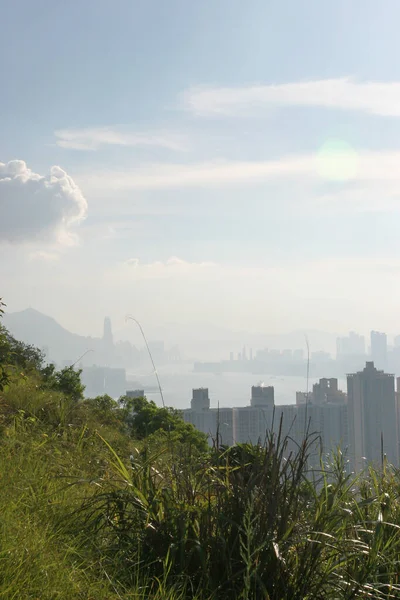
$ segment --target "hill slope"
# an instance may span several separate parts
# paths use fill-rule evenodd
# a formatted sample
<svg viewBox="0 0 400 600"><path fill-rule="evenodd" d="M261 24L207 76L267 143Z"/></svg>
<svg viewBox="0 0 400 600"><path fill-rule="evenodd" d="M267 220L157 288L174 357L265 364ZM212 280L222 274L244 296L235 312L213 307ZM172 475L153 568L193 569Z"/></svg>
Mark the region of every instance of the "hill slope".
<svg viewBox="0 0 400 600"><path fill-rule="evenodd" d="M100 338L92 338L78 335L70 332L64 328L54 319L32 308L27 309L19 312L4 314L3 323L8 330L18 339L46 350L51 359L58 363L69 360L76 360L89 348L94 349L99 346L101 342ZM93 363L93 357L88 357L88 362Z"/></svg>

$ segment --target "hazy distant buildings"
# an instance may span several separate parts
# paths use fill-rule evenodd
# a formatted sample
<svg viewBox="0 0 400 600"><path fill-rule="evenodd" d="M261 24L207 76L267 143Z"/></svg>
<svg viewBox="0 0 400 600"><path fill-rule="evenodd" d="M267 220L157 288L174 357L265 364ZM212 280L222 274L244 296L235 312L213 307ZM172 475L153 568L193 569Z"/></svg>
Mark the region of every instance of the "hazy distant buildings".
<svg viewBox="0 0 400 600"><path fill-rule="evenodd" d="M355 356L365 356L365 340L364 336L359 335L354 332L350 332L348 336L342 337L337 338L336 347L337 345L336 351L337 350L336 354L338 359L348 358Z"/></svg>
<svg viewBox="0 0 400 600"><path fill-rule="evenodd" d="M165 363L165 351L164 342L159 340L154 340L156 341L150 341L148 342L148 346L154 361L156 365Z"/></svg>
<svg viewBox="0 0 400 600"><path fill-rule="evenodd" d="M128 341L120 341L115 344L114 357L115 366L122 366L128 369L130 369L139 363L140 359L140 354L139 350Z"/></svg>
<svg viewBox="0 0 400 600"><path fill-rule="evenodd" d="M113 365L114 359L114 345L111 325L111 321L109 317L105 317L104 320L103 330L102 345L102 361L105 366L110 367Z"/></svg>
<svg viewBox="0 0 400 600"><path fill-rule="evenodd" d="M137 389L133 390L127 390L125 395L129 398L134 399L143 398L145 395L144 389Z"/></svg>
<svg viewBox="0 0 400 600"><path fill-rule="evenodd" d="M378 369L386 369L388 361L387 348L387 337L386 333L375 331L371 331L370 337L371 349L371 359L374 363Z"/></svg>
<svg viewBox="0 0 400 600"><path fill-rule="evenodd" d="M398 465L398 457L397 407L395 397L394 376L375 368L374 362L367 362L363 371L347 376L348 399L348 420L351 469L357 471L365 467L365 461L381 465L382 453L386 454L390 463Z"/></svg>
<svg viewBox="0 0 400 600"><path fill-rule="evenodd" d="M114 398L117 398L125 394L126 386L126 374L125 369L117 368L95 366L84 367L81 376L82 382L85 386L85 397L95 397L100 395L107 394Z"/></svg>
<svg viewBox="0 0 400 600"><path fill-rule="evenodd" d="M364 336L358 334L352 331L346 336L337 338L336 343L336 364L337 372L341 373L357 371L363 368L363 366L367 357L366 355L365 340Z"/></svg>
<svg viewBox="0 0 400 600"><path fill-rule="evenodd" d="M316 351L311 353L311 359L313 362L320 363L325 363L330 361L332 356L328 353L324 351Z"/></svg>
<svg viewBox="0 0 400 600"><path fill-rule="evenodd" d="M302 362L304 359L304 350L302 349L297 349L293 350L293 360L296 361Z"/></svg>

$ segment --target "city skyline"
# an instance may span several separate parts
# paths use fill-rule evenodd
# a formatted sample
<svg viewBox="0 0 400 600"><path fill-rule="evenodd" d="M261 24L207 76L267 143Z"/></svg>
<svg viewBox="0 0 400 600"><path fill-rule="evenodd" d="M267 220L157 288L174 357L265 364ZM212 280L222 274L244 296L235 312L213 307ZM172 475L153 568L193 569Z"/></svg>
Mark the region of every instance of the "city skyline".
<svg viewBox="0 0 400 600"><path fill-rule="evenodd" d="M400 458L400 378L395 379L393 375L376 368L372 361L367 361L363 370L347 375L347 389L345 393L339 389L337 378L323 378L313 385L312 392L296 392L296 404L276 405L274 401L274 386L252 386L249 404L239 407L211 407L208 388L194 389L190 407L183 411L184 419L206 434L210 445L217 443L228 445L242 443L263 444L271 433L280 434L288 440L285 452L287 456L296 451L308 435L315 440L310 448L309 467L320 469L320 460L325 460L340 449L346 460L346 467L349 471L360 472L368 465L382 468L384 460L398 468Z"/></svg>
<svg viewBox="0 0 400 600"><path fill-rule="evenodd" d="M318 345L310 347L308 332L291 332L302 335L300 348L296 344L291 347L283 342L279 335L275 336L278 341L277 345L263 345L261 341L262 333L258 343L243 343L243 338L246 339L246 332L234 332L240 337L235 341L236 351L229 350L229 362L258 360L262 355L279 356L289 359L303 360L308 354L310 359L317 359L329 356L337 359L355 356L371 356L375 363L381 362L382 367L387 367L388 352L400 352L400 335L395 333L389 336L386 332L381 332L371 329L368 337L354 331L349 331L347 335L330 334L335 341L335 351L329 351ZM4 318L12 333L19 335L23 340L38 346L48 346L47 340L44 344L41 335L49 329L56 329L73 337L80 338L75 333L69 332L52 318L30 308L14 313L6 310ZM131 341L133 332L138 343L143 344L141 331L126 327L123 333L121 329L115 333L110 316L104 316L102 322L102 331L98 337L84 336L89 340L102 340L103 347L120 345ZM164 340L152 338L152 344L164 344ZM282 339L286 334L281 334ZM154 351L160 350L155 347Z"/></svg>

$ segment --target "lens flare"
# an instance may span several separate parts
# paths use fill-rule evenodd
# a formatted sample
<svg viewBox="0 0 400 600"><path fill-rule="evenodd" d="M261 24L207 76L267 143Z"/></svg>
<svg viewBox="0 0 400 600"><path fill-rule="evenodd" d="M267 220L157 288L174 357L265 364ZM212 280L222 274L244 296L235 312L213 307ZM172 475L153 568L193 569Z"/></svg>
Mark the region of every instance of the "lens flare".
<svg viewBox="0 0 400 600"><path fill-rule="evenodd" d="M335 181L340 182L352 180L356 177L358 169L358 155L352 146L343 140L333 139L325 142L318 151L316 159L316 169L321 178L330 181Z"/></svg>

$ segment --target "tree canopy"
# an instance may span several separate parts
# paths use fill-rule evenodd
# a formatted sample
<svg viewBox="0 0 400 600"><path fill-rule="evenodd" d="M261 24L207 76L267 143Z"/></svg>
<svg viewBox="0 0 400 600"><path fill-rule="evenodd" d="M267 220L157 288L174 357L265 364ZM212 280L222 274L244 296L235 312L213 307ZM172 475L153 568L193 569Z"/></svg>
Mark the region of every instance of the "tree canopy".
<svg viewBox="0 0 400 600"><path fill-rule="evenodd" d="M200 450L207 450L207 439L206 435L194 428L191 424L187 423L183 420L181 411L171 407L158 407L154 401L150 401L145 398L131 398L125 397L120 400L124 406L129 408L130 412L130 416L129 420L133 437L140 439L144 439L157 433L164 432L170 434L174 441L178 441L182 443L191 445Z"/></svg>

